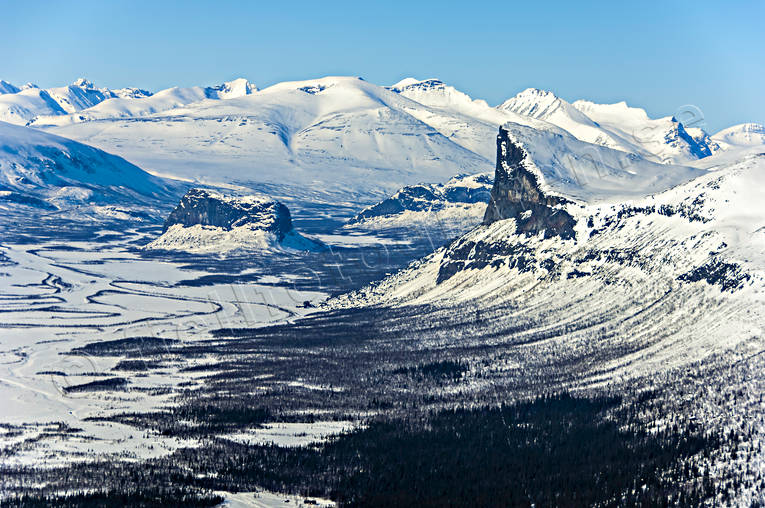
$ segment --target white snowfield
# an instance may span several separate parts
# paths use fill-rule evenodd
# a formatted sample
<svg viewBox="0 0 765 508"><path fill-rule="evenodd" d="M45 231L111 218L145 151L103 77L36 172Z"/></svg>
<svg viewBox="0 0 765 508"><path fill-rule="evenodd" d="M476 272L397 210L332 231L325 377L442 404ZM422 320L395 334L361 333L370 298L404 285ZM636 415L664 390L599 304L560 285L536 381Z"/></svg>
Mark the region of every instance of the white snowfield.
<svg viewBox="0 0 765 508"><path fill-rule="evenodd" d="M765 143L765 126L755 123L746 123L727 128L715 134L712 139L722 147L728 148L737 147L757 147L762 148Z"/></svg>
<svg viewBox="0 0 765 508"><path fill-rule="evenodd" d="M320 244L301 235L294 230L288 232L280 242L276 234L264 230L258 226L246 225L235 227L229 230L215 226L195 225L186 227L177 224L172 226L159 237L146 245L145 249L156 250L173 250L201 254L205 253L226 254L241 252L255 251L259 252L308 251L320 250Z"/></svg>
<svg viewBox="0 0 765 508"><path fill-rule="evenodd" d="M550 138L545 144L554 144L559 135L594 145L590 152L605 147L648 162L686 165L702 157L743 145L762 145L762 126L751 124L735 126L711 137L697 128L686 129L672 117L650 119L644 110L623 104L601 105L585 101L567 102L550 92L527 89L495 108L437 80L406 79L388 88L353 77L329 77L281 83L260 90L242 78L216 87L169 88L150 95L96 88L85 81L63 88L84 91L82 100L68 99L70 105L39 99L42 92L53 98L61 95L60 89L41 90L3 85L10 92L0 95L0 119L37 126L122 156L150 172L198 183L236 185L252 190L270 189L282 196L367 205L408 184L444 182L456 174L490 171L494 165L496 128L509 122L534 129ZM35 104L25 104L34 95ZM23 104L24 113L15 113Z"/></svg>
<svg viewBox="0 0 765 508"><path fill-rule="evenodd" d="M87 417L125 411L143 411L173 403L164 393L153 394L140 388L169 387L182 383L204 384L203 376L182 371L190 363L186 360L155 376L128 376L135 391L116 398L106 393L67 393L67 387L100 379L95 373L112 369L120 358L66 353L88 343L136 337L167 337L186 342L209 338L209 330L224 326L256 326L310 313L299 306L306 300L325 299L325 294L272 286L276 278L264 280L264 284L216 284L199 287L176 287L177 282L206 274L175 263L141 258L120 240L109 243L98 237L112 232L93 233L93 242L55 242L0 247L2 262L0 341L0 423L25 424L21 436L0 429L0 448L21 444L16 454L4 456L5 465L53 467L74 461L115 458L134 460L165 455L182 446L194 446L196 441L170 438L111 422L88 422ZM60 424L83 429L84 433L52 439L44 436ZM143 234L130 229L119 236L139 244L149 241ZM316 439L332 432L334 428L315 428Z"/></svg>

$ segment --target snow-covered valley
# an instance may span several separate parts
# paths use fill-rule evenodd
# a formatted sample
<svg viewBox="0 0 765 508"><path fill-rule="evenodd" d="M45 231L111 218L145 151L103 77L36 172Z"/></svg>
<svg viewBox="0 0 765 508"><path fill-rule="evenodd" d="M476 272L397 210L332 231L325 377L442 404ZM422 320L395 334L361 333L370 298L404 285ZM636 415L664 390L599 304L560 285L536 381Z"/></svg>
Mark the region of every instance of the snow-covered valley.
<svg viewBox="0 0 765 508"><path fill-rule="evenodd" d="M66 493L139 496L142 488L121 483L124 474L147 477L158 500L277 506L289 492L294 503L371 504L398 474L388 453L402 449L401 468L421 460L418 445L448 442L438 462L461 472L460 454L484 454L487 479L519 453L555 455L528 447L545 439L514 434L560 417L632 458L642 477L626 458L590 457L588 464L610 471L615 463L629 472L604 479L613 495L635 503L742 504L765 502L765 407L762 401L765 334L765 138L761 124L741 124L711 135L672 116L656 119L624 103L567 102L551 93L529 88L494 108L437 80L407 79L385 88L354 77L330 77L258 88L247 81L158 91L98 88L86 80L46 90L0 82L0 449L3 500L51 500ZM572 468L572 477L555 478L550 485L588 485L582 469ZM479 443L465 441L460 426L476 417ZM593 505L612 502L585 491ZM581 423L569 403L588 416ZM509 436L493 443L498 428ZM428 441L438 431L451 438Z"/></svg>

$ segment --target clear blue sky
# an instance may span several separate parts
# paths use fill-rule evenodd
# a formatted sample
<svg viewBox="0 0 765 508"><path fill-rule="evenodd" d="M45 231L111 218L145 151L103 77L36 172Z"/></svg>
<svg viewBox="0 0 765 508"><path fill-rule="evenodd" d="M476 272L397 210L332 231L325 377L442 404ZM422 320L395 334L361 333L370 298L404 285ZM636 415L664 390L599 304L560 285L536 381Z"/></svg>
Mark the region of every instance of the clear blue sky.
<svg viewBox="0 0 765 508"><path fill-rule="evenodd" d="M0 48L0 78L20 85L30 80L43 87L65 84L83 75L102 87L136 86L155 90L175 85L213 84L244 75L261 88L279 81L333 75L357 75L377 84L391 84L404 77L436 77L494 105L529 86L548 89L569 100L584 98L602 102L624 100L647 109L654 116L669 115L687 103L700 107L711 131L736 123L765 120L765 2L712 2L707 0L666 2L570 2L508 1L496 2L354 1L184 2L99 0L90 2L37 0L33 2L2 2L0 28L4 41Z"/></svg>

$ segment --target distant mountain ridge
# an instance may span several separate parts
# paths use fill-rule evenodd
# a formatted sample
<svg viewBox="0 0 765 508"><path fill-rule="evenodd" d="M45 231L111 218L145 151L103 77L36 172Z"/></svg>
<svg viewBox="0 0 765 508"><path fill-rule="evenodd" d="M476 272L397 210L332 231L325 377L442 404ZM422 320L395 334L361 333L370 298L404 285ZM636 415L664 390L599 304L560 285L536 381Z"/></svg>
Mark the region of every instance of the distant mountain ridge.
<svg viewBox="0 0 765 508"><path fill-rule="evenodd" d="M620 150L639 154L656 162L669 163L684 163L711 155L717 146L710 143L709 139L702 136L695 138L688 134L682 124L673 117L650 119L644 110L627 106L624 102L607 105L597 104L587 101L577 101L572 104L556 96L551 92L530 88L501 104L498 108L549 122L566 130L580 140Z"/></svg>
<svg viewBox="0 0 765 508"><path fill-rule="evenodd" d="M419 235L427 237L435 247L466 232L480 223L490 198L492 179L486 172L472 175L458 175L443 184L420 184L403 187L387 198L364 209L346 223L343 229L386 234L394 233L398 230L417 230Z"/></svg>
<svg viewBox="0 0 765 508"><path fill-rule="evenodd" d="M220 100L235 98L257 93L259 89L243 77L214 86L181 88L174 87L154 93L138 88L99 88L85 78L80 78L67 86L42 89L30 83L22 87L0 80L0 113L0 120L18 124L32 122L41 117L42 124L52 121L44 117L69 115L89 109L109 99L147 99L157 94L180 96L177 104L160 104L151 108L136 108L142 112L157 112L207 99ZM583 99L570 103L556 96L553 92L529 87L500 104L495 109L545 121L565 129L581 140L632 152L636 141L630 137L646 136L649 130L664 130L665 134L673 128L672 123L680 123L671 116L659 119L650 119L643 109L628 106L623 102L612 104L597 104ZM437 79L418 80L414 78L407 78L387 88L396 93L430 107L454 107L458 104L486 108L490 107L484 100L475 99ZM679 134L678 138L688 144L699 143L699 147L677 147L693 156L707 156L711 151L705 150L703 141ZM306 85L300 90L316 93L326 89L327 85ZM281 83L268 88L277 88L287 83ZM105 118L109 108L102 109ZM86 112L84 119L90 118Z"/></svg>
<svg viewBox="0 0 765 508"><path fill-rule="evenodd" d="M475 99L438 79L406 79L385 88L356 77L330 76L322 78L279 83L260 90L243 78L212 87L169 88L155 93L99 89L83 79L63 89L69 90L66 104L59 89L44 90L3 85L10 93L0 94L0 115L14 115L15 121L80 141L121 156L154 173L202 184L234 186L285 197L362 207L381 201L406 186L442 183L457 174L477 174L491 171L496 159L495 139L498 126L509 125L531 148L531 157L551 172L566 175L559 181L573 191L586 178L604 180L599 189L601 197L634 195L636 191L654 192L674 181L673 174L687 172L679 166L713 167L715 154L757 149L765 144L761 125L735 126L712 136L697 127L687 127L671 116L652 120L644 110L621 103L604 105L582 100L569 103L548 90L526 89L496 107ZM631 186L640 176L621 171L627 167L653 175L655 182L649 186ZM337 178L337 168L343 168L343 178Z"/></svg>
<svg viewBox="0 0 765 508"><path fill-rule="evenodd" d="M30 82L21 88L0 79L0 121L24 125L31 123L41 118L71 115L94 107L111 99L146 99L153 96L152 92L137 88L122 88L118 89L98 88L91 81L80 77L68 86L41 89ZM241 78L217 86L189 88L186 94L187 100L183 104L204 99L225 99L242 96L258 90L256 86ZM164 107L171 107L168 103Z"/></svg>

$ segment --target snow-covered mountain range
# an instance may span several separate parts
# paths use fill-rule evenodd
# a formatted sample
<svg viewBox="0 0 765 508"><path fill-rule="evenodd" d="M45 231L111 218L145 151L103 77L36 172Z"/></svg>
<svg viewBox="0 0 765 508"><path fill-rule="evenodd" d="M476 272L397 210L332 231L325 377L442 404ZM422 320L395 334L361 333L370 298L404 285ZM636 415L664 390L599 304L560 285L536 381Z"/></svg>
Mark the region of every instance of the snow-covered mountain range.
<svg viewBox="0 0 765 508"><path fill-rule="evenodd" d="M109 89L105 88L97 88L88 80L81 78L67 86L42 89L31 83L18 87L4 81L0 82L0 120L12 123L24 125L41 116L63 116L96 106L102 102L111 99L136 99L149 97L153 94L147 91L135 88Z"/></svg>
<svg viewBox="0 0 765 508"><path fill-rule="evenodd" d="M71 84L66 86L43 89L32 83L17 87L5 81L0 81L0 121L24 125L34 122L47 123L81 121L118 116L134 116L163 111L205 99L226 99L249 94L257 91L257 87L243 79L238 79L215 86L206 87L170 88L154 94L146 90L135 88L123 88L119 89L99 88L85 78L80 78ZM136 103L131 99L146 99Z"/></svg>
<svg viewBox="0 0 765 508"><path fill-rule="evenodd" d="M529 88L502 104L497 108L546 121L564 129L580 140L632 153L636 153L650 160L665 163L683 163L711 155L717 147L708 137L701 136L697 139L687 132L681 123L673 117L654 119L649 118L645 111L639 108L629 107L625 102L603 105L583 100L576 101L572 104L556 96L552 92Z"/></svg>
<svg viewBox="0 0 765 508"><path fill-rule="evenodd" d="M97 88L83 79L67 87L47 89L19 88L4 82L0 99L0 119L50 131L120 155L151 172L209 185L225 184L287 197L367 205L391 195L405 185L444 182L456 174L472 174L489 171L494 162L494 139L498 126L513 123L552 147L562 139L582 142L579 156L589 160L615 160L615 151L631 158L634 166L651 163L687 165L718 152L763 146L762 125L743 123L711 136L697 128L686 128L672 116L651 120L644 110L621 104L601 105L582 100L570 104L552 93L529 88L495 107L473 98L438 80L406 79L390 87L379 86L354 77L329 77L311 80L281 83L259 90L243 78L214 87L169 88L152 94L134 89L109 90ZM340 178L336 169L344 168Z"/></svg>
<svg viewBox="0 0 765 508"><path fill-rule="evenodd" d="M212 87L171 88L154 93L134 88L116 89L98 88L83 78L66 87L45 89L0 82L0 118L27 126L1 124L4 144L1 161L4 201L59 208L74 203L97 204L125 198L108 189L124 189L172 204L182 189L197 184L231 190L240 195L264 193L298 208L308 203L335 203L360 212L352 228L382 231L436 223L443 226L445 239L463 233L483 220L483 199L458 197L477 185L488 196L489 180L474 176L488 173L497 158L494 140L499 125L521 146L531 175L536 175L544 193L582 204L623 201L659 193L765 149L765 128L757 123L741 124L710 135L698 128L686 128L672 116L651 120L644 110L621 103L604 105L582 100L570 103L546 91L528 88L494 108L436 79L407 79L385 88L354 77L328 77L312 80L280 83L261 90L243 78ZM55 133L116 154L149 171L151 175L122 159L51 134ZM177 180L176 185L153 174Z"/></svg>

